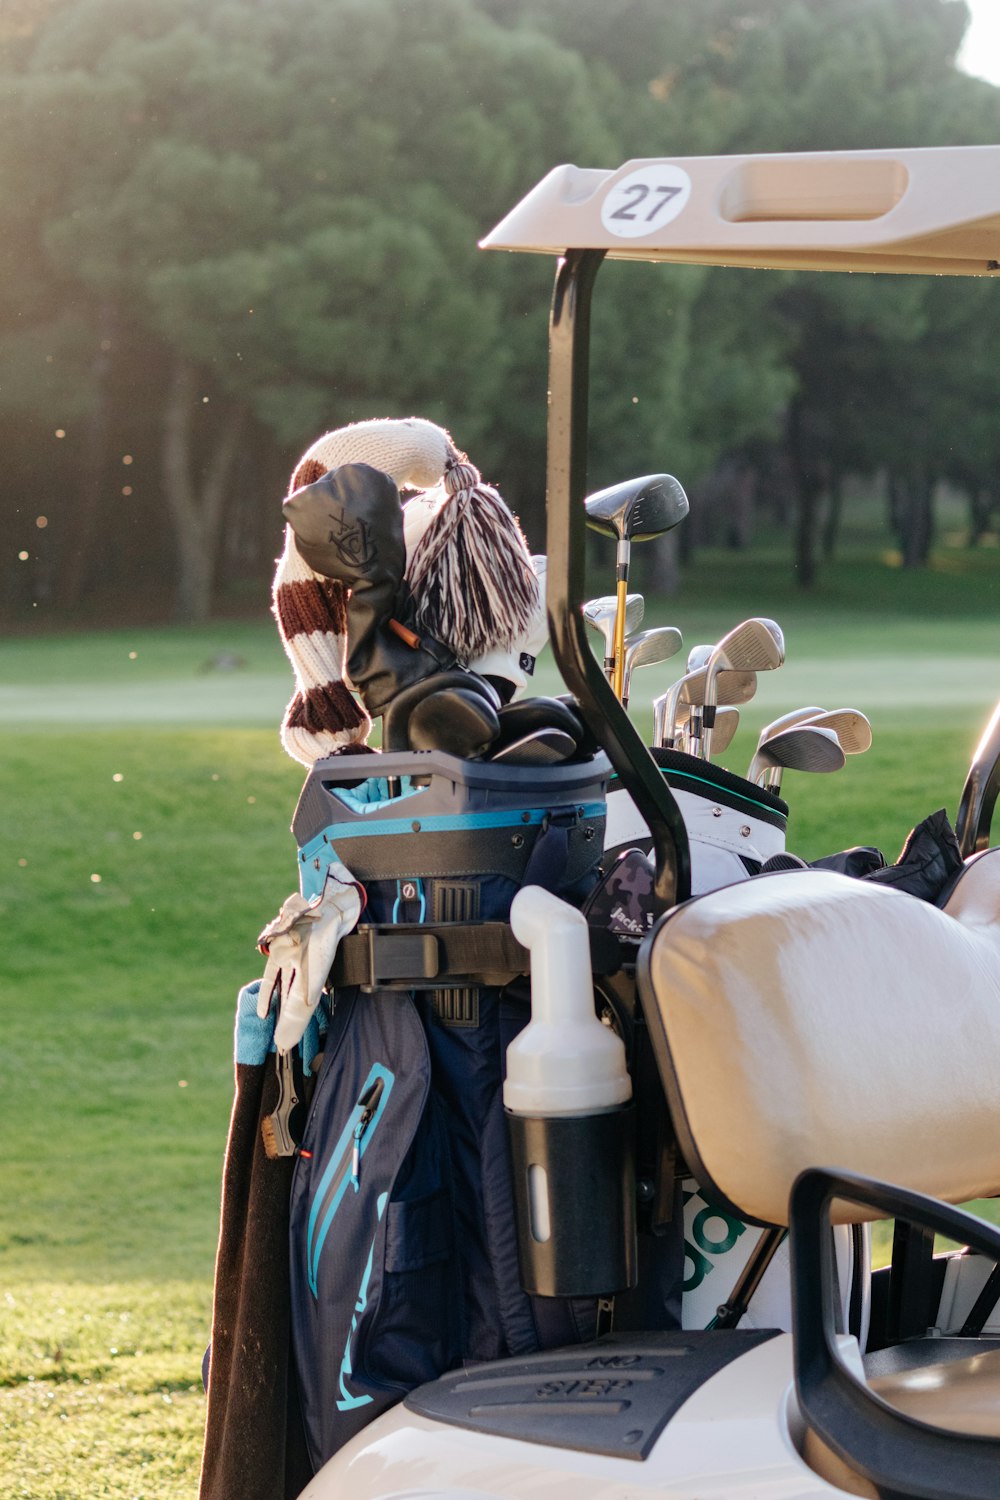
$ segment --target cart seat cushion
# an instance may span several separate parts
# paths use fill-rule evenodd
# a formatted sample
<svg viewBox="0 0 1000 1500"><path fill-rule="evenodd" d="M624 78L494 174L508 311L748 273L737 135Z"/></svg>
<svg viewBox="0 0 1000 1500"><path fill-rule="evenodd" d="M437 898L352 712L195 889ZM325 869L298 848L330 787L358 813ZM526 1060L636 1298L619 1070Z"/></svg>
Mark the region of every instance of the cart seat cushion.
<svg viewBox="0 0 1000 1500"><path fill-rule="evenodd" d="M774 874L712 892L665 914L640 951L639 981L656 1056L684 1157L701 1182L744 1218L763 1223L786 1224L789 1193L797 1173L810 1166L846 1169L907 1186L952 1202L1000 1193L1000 852L997 848L969 861L943 911L896 890L820 870ZM840 1223L871 1216L854 1205L834 1209Z"/></svg>
<svg viewBox="0 0 1000 1500"><path fill-rule="evenodd" d="M910 1368L868 1377L867 1383L872 1391L897 1410L920 1421L956 1432L1000 1438L1000 1349L979 1349L970 1341L973 1351L964 1357L918 1363Z"/></svg>

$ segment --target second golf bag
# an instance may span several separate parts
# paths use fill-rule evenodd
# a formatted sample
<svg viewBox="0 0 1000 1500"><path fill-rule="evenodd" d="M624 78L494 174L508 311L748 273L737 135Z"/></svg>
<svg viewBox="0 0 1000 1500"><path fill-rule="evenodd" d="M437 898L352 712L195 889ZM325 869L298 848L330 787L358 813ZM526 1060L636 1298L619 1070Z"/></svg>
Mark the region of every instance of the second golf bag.
<svg viewBox="0 0 1000 1500"><path fill-rule="evenodd" d="M491 1360L594 1336L596 1301L529 1297L520 1289L509 1148L501 1095L506 1047L529 1016L524 988L507 984L524 970L524 957L506 925L511 899L523 885L539 885L578 905L593 887L604 844L605 792L611 769L603 758L539 770L467 761L439 753L383 753L372 778L372 756L344 756L318 762L305 784L293 825L300 847L303 895L319 890L331 857L344 862L368 894L360 925L339 947L331 982L332 1012L293 1183L291 1202L291 1295L294 1352L310 1457L316 1468L358 1430L411 1388L467 1361Z"/></svg>

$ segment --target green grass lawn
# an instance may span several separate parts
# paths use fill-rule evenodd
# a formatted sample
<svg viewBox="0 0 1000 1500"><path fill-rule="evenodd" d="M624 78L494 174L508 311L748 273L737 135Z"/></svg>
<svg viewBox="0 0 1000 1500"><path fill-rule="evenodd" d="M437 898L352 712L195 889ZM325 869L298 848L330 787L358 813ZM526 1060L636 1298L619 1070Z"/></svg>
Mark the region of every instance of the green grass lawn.
<svg viewBox="0 0 1000 1500"><path fill-rule="evenodd" d="M0 1494L32 1500L89 1500L93 1496L170 1500L194 1494L204 1410L199 1375L208 1329L221 1165L231 1097L232 1010L238 985L260 971L255 936L296 884L295 851L288 827L303 774L278 745L277 723L292 680L270 621L183 631L128 631L0 642L0 911L4 1044L0 1065L9 1143L0 1163ZM1000 611L995 610L995 568L959 579L946 569L917 581L889 569L858 571L845 564L812 600L800 599L777 568L763 567L758 599L743 560L719 554L699 557L679 597L649 612L683 627L686 645L714 637L749 612L771 613L786 627L788 665L762 682L726 764L744 769L761 723L799 702L858 706L872 717L876 745L835 777L788 776L789 847L808 857L859 842L878 844L892 860L912 824L941 805L954 817L970 751L1000 692ZM648 700L674 673L635 678L636 720L649 727ZM555 673L542 659L538 687L555 688Z"/></svg>

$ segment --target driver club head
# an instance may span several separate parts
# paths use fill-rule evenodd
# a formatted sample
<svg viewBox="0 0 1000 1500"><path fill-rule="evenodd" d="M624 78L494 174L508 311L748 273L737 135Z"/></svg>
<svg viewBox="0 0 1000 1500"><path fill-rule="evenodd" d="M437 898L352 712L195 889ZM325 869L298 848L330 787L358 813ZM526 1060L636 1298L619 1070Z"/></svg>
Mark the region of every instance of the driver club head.
<svg viewBox="0 0 1000 1500"><path fill-rule="evenodd" d="M632 674L637 668L652 665L668 659L678 652L682 645L682 636L680 631L673 627L652 627L626 639L624 651L622 701L623 706L627 706Z"/></svg>
<svg viewBox="0 0 1000 1500"><path fill-rule="evenodd" d="M617 539L616 570L618 609L615 625L609 677L617 697L623 697L623 663L625 634L624 604L629 572L631 543L661 535L675 526L688 514L689 504L683 488L673 476L661 474L643 476L595 493L584 500L587 522L593 529Z"/></svg>
<svg viewBox="0 0 1000 1500"><path fill-rule="evenodd" d="M680 482L671 475L659 474L638 477L594 493L584 500L587 525L598 532L616 539L619 543L644 540L662 534L676 526L688 514L689 502Z"/></svg>
<svg viewBox="0 0 1000 1500"><path fill-rule="evenodd" d="M746 780L761 783L767 771L790 769L815 773L829 773L842 769L847 759L834 730L805 723L782 730L765 743L754 756L748 769ZM780 783L780 775L774 785L775 790Z"/></svg>

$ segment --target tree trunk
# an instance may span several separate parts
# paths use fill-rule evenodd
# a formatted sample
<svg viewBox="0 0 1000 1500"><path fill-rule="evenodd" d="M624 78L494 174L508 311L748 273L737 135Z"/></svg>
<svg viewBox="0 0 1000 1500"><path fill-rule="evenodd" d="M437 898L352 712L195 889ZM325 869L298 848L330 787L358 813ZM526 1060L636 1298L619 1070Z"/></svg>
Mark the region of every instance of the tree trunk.
<svg viewBox="0 0 1000 1500"><path fill-rule="evenodd" d="M911 475L901 486L902 503L899 514L900 526L900 547L903 567L910 569L925 567L928 563L933 534L933 482L924 474Z"/></svg>
<svg viewBox="0 0 1000 1500"><path fill-rule="evenodd" d="M107 451L111 401L108 386L118 327L117 309L109 302L101 306L97 322L97 347L90 368L90 384L94 394L94 406L87 420L80 462L79 480L71 527L58 586L60 606L73 611L79 604L88 583L95 543L100 527L102 494L107 464Z"/></svg>
<svg viewBox="0 0 1000 1500"><path fill-rule="evenodd" d="M812 447L803 429L803 416L798 403L793 402L789 415L789 438L792 470L795 480L796 504L794 567L798 584L806 589L814 583L817 575L816 550L818 526L819 499L824 487L822 466L812 455Z"/></svg>
<svg viewBox="0 0 1000 1500"><path fill-rule="evenodd" d="M973 482L968 489L970 519L967 545L971 548L977 547L989 529L996 498L990 489Z"/></svg>
<svg viewBox="0 0 1000 1500"><path fill-rule="evenodd" d="M172 374L163 415L163 464L164 490L174 523L179 567L175 612L177 619L189 622L202 621L209 617L228 483L245 421L245 407L230 405L216 430L208 461L199 472L193 423L200 406L198 374L194 366L178 357Z"/></svg>
<svg viewBox="0 0 1000 1500"><path fill-rule="evenodd" d="M838 469L832 475L827 497L827 505L823 528L822 545L824 560L829 562L834 558L842 520L844 497L844 485L843 476Z"/></svg>

